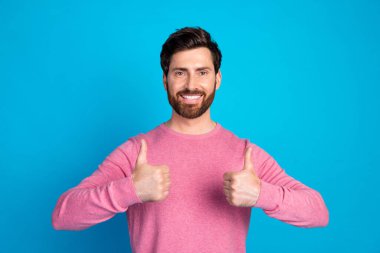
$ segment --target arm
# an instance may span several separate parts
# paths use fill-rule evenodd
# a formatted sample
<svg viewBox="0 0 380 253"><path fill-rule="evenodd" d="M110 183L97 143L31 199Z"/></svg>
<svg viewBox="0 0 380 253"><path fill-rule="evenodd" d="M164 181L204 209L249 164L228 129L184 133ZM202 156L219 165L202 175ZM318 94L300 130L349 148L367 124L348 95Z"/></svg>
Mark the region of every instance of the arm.
<svg viewBox="0 0 380 253"><path fill-rule="evenodd" d="M258 199L254 207L262 208L265 213L269 216L295 226L308 228L309 227L320 227L327 226L329 219L329 213L327 208L320 193L315 190L310 188L289 176L285 172L269 154L255 144L250 144L253 148L253 160L257 169L257 173L261 181L261 187Z"/></svg>
<svg viewBox="0 0 380 253"><path fill-rule="evenodd" d="M58 230L83 230L89 227L112 218L115 214L126 211L130 205L141 202L134 187L131 174L134 166L134 162L137 154L133 138L129 140L117 148L110 154L106 158L94 173L80 182L76 187L70 189L61 195L56 205L52 215L52 223L54 228Z"/></svg>

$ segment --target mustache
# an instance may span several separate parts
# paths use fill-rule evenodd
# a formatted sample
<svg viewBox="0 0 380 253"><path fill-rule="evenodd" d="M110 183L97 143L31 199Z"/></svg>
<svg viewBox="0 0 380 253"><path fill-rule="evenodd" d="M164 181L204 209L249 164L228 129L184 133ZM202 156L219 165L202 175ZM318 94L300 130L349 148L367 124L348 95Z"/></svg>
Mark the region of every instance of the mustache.
<svg viewBox="0 0 380 253"><path fill-rule="evenodd" d="M193 91L187 88L186 89L181 91L176 94L181 96L182 95L205 95L205 93L201 91L197 90L193 90Z"/></svg>

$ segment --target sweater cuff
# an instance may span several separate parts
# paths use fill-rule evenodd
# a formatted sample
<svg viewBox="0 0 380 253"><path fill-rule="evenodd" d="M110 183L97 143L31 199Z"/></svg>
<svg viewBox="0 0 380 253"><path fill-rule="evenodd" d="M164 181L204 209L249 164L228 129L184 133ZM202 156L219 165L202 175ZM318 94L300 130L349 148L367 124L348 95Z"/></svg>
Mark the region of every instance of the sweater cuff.
<svg viewBox="0 0 380 253"><path fill-rule="evenodd" d="M114 190L113 194L114 194L115 201L118 203L121 208L126 210L129 206L134 205L132 204L142 203L142 201L138 196L136 192L136 189L133 183L132 178L131 176L127 176L127 177L117 180L110 182L113 186Z"/></svg>
<svg viewBox="0 0 380 253"><path fill-rule="evenodd" d="M276 185L273 185L262 180L261 181L261 186L259 195L258 199L256 203L253 207L256 207L261 208L266 211L276 211L279 206L281 198L281 187Z"/></svg>

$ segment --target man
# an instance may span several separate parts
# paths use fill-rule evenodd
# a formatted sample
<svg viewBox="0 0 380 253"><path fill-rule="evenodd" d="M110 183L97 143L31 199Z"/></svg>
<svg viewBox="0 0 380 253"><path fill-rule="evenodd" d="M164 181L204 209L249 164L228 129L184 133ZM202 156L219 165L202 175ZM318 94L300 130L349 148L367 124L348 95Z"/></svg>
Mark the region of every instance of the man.
<svg viewBox="0 0 380 253"><path fill-rule="evenodd" d="M220 65L222 56L217 44L210 37L209 33L202 29L185 27L171 34L162 47L161 64L163 71L163 83L167 93L169 102L173 109L171 119L145 134L141 134L130 138L111 153L91 176L87 177L77 186L62 194L53 212L52 222L55 229L66 230L82 230L111 218L118 213L127 212L128 223L132 250L137 253L158 252L245 252L245 245L252 207L261 208L269 216L295 226L304 227L319 227L328 225L329 214L321 195L316 191L287 175L272 157L261 148L245 139L241 139L211 119L210 110L215 94L221 83Z"/></svg>

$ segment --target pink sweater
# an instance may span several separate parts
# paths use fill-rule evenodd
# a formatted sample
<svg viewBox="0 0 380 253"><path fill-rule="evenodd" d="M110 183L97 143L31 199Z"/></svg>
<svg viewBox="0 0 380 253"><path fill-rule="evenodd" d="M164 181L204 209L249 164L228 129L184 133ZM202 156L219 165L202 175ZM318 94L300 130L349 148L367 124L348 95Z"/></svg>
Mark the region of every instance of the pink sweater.
<svg viewBox="0 0 380 253"><path fill-rule="evenodd" d="M223 191L223 174L228 171L239 171L243 168L244 152L247 145L252 146L252 158L256 172L262 182L260 195L255 207L260 208L269 216L298 227L319 227L328 225L329 214L321 195L316 191L287 175L272 157L261 148L245 139L241 139L218 124L214 129L206 134L196 135L183 134L175 131L162 124L145 134L140 134L129 139L114 150L109 155L92 175L86 178L77 186L63 193L58 200L52 216L52 223L56 230L82 230L111 218L117 213L126 212L132 251L136 253L171 252L191 253L196 252L229 252L241 253L246 251L246 238L250 221L251 207L235 207L228 204ZM160 202L148 202L142 203L136 194L131 176L139 151L141 137L147 141L147 161L153 165L168 165L170 172L171 185L168 197Z"/></svg>

